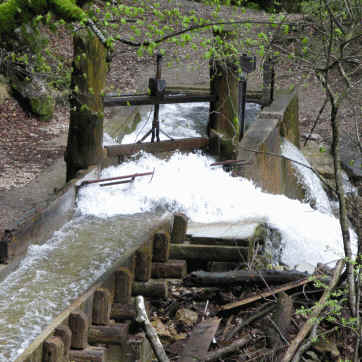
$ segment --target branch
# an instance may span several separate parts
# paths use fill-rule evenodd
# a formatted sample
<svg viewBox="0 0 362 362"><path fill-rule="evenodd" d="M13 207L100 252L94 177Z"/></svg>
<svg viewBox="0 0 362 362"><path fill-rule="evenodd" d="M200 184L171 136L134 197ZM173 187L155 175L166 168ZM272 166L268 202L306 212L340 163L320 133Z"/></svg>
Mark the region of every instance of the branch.
<svg viewBox="0 0 362 362"><path fill-rule="evenodd" d="M268 25L277 25L281 22L262 21L254 20L241 20L239 21L219 22L207 23L200 25L194 25L189 27L185 29L165 36L152 42L158 44L173 37L176 37L185 33L204 28L221 25L251 24ZM147 46L151 44L151 41L135 42L125 39L117 39L118 41L127 45L138 47L141 46ZM281 24L296 25L296 23L283 23Z"/></svg>
<svg viewBox="0 0 362 362"><path fill-rule="evenodd" d="M137 316L136 321L142 324L148 339L157 358L159 362L170 362L165 352L156 332L149 320L146 311L143 296L136 296L136 302Z"/></svg>
<svg viewBox="0 0 362 362"><path fill-rule="evenodd" d="M309 140L311 135L313 132L326 106L328 102L328 98L326 97L322 106L319 111L319 112L311 129L309 134L304 143L304 147L305 147Z"/></svg>
<svg viewBox="0 0 362 362"><path fill-rule="evenodd" d="M312 309L312 312L309 318L299 331L297 335L291 343L286 352L281 362L290 362L295 354L299 346L303 341L309 333L313 327L315 321L326 306L326 303L337 284L344 266L344 260L342 259L338 261L338 262L331 281L329 285L325 290L323 294L318 303L316 303Z"/></svg>

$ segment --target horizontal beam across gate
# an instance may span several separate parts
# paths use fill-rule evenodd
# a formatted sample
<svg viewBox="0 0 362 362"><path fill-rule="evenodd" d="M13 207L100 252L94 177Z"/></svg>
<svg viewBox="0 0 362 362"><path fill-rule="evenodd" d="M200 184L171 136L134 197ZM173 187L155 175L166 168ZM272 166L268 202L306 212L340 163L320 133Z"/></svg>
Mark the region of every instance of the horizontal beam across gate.
<svg viewBox="0 0 362 362"><path fill-rule="evenodd" d="M146 95L136 95L114 96L104 95L104 106L109 107L135 105L147 105L162 104L183 103L206 102L211 102L215 100L215 96L208 93L193 94L181 93L175 93L171 94L165 94L161 97Z"/></svg>

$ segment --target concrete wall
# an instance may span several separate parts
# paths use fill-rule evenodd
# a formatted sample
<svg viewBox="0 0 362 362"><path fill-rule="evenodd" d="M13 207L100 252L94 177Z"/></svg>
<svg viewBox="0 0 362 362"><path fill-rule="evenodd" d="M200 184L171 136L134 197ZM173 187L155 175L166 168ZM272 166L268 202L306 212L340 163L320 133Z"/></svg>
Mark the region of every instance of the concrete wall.
<svg viewBox="0 0 362 362"><path fill-rule="evenodd" d="M282 137L286 138L299 148L298 100L298 96L296 92L278 91L275 95L273 103L261 111L256 119L251 125L238 146L237 151L237 160L248 161L247 165L235 170L233 174L242 176L252 180L265 191L275 194L283 194L289 197L301 199L304 197L304 191L297 181L291 162L279 157Z"/></svg>

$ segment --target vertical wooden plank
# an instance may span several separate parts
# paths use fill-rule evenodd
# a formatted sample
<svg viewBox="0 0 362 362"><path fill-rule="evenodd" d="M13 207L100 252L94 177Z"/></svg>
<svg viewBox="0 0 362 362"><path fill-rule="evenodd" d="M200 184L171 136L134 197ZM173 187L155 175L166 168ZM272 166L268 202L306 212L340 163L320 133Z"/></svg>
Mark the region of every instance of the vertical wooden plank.
<svg viewBox="0 0 362 362"><path fill-rule="evenodd" d="M115 273L115 289L114 302L119 303L127 304L131 302L132 287L134 276L129 270L129 269L124 267L120 267Z"/></svg>
<svg viewBox="0 0 362 362"><path fill-rule="evenodd" d="M188 223L186 215L185 215L181 213L176 213L174 216L173 226L171 236L171 242L174 243L183 243L185 240L187 227L187 223Z"/></svg>
<svg viewBox="0 0 362 362"><path fill-rule="evenodd" d="M167 262L169 257L170 249L170 235L168 232L164 231L160 231L156 233L155 232L153 243L153 261L156 262Z"/></svg>
<svg viewBox="0 0 362 362"><path fill-rule="evenodd" d="M106 289L100 288L95 291L93 299L93 324L98 325L107 325L110 321L111 304L112 304L110 292Z"/></svg>
<svg viewBox="0 0 362 362"><path fill-rule="evenodd" d="M83 349L87 347L88 341L88 319L85 313L81 311L75 311L70 314L69 319L69 326L72 332L71 345L72 349Z"/></svg>

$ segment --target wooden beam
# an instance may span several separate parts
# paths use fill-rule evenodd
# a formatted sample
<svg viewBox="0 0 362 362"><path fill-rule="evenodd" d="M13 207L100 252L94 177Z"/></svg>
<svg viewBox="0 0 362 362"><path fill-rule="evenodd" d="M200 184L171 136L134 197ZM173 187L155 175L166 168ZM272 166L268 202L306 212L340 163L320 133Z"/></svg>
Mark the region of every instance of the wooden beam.
<svg viewBox="0 0 362 362"><path fill-rule="evenodd" d="M176 94L166 94L161 97L146 95L132 95L116 96L112 96L104 95L104 106L107 107L125 106L136 105L146 105L165 104L184 103L205 102L209 102L215 99L215 97L209 93L190 94L184 93L180 93Z"/></svg>
<svg viewBox="0 0 362 362"><path fill-rule="evenodd" d="M201 138L188 138L173 140L162 141L154 143L147 142L143 143L129 144L109 146L106 146L107 153L107 157L127 156L134 154L142 150L152 153L156 153L172 151L177 150L185 151L189 151L206 147L208 144L208 138L199 137Z"/></svg>

